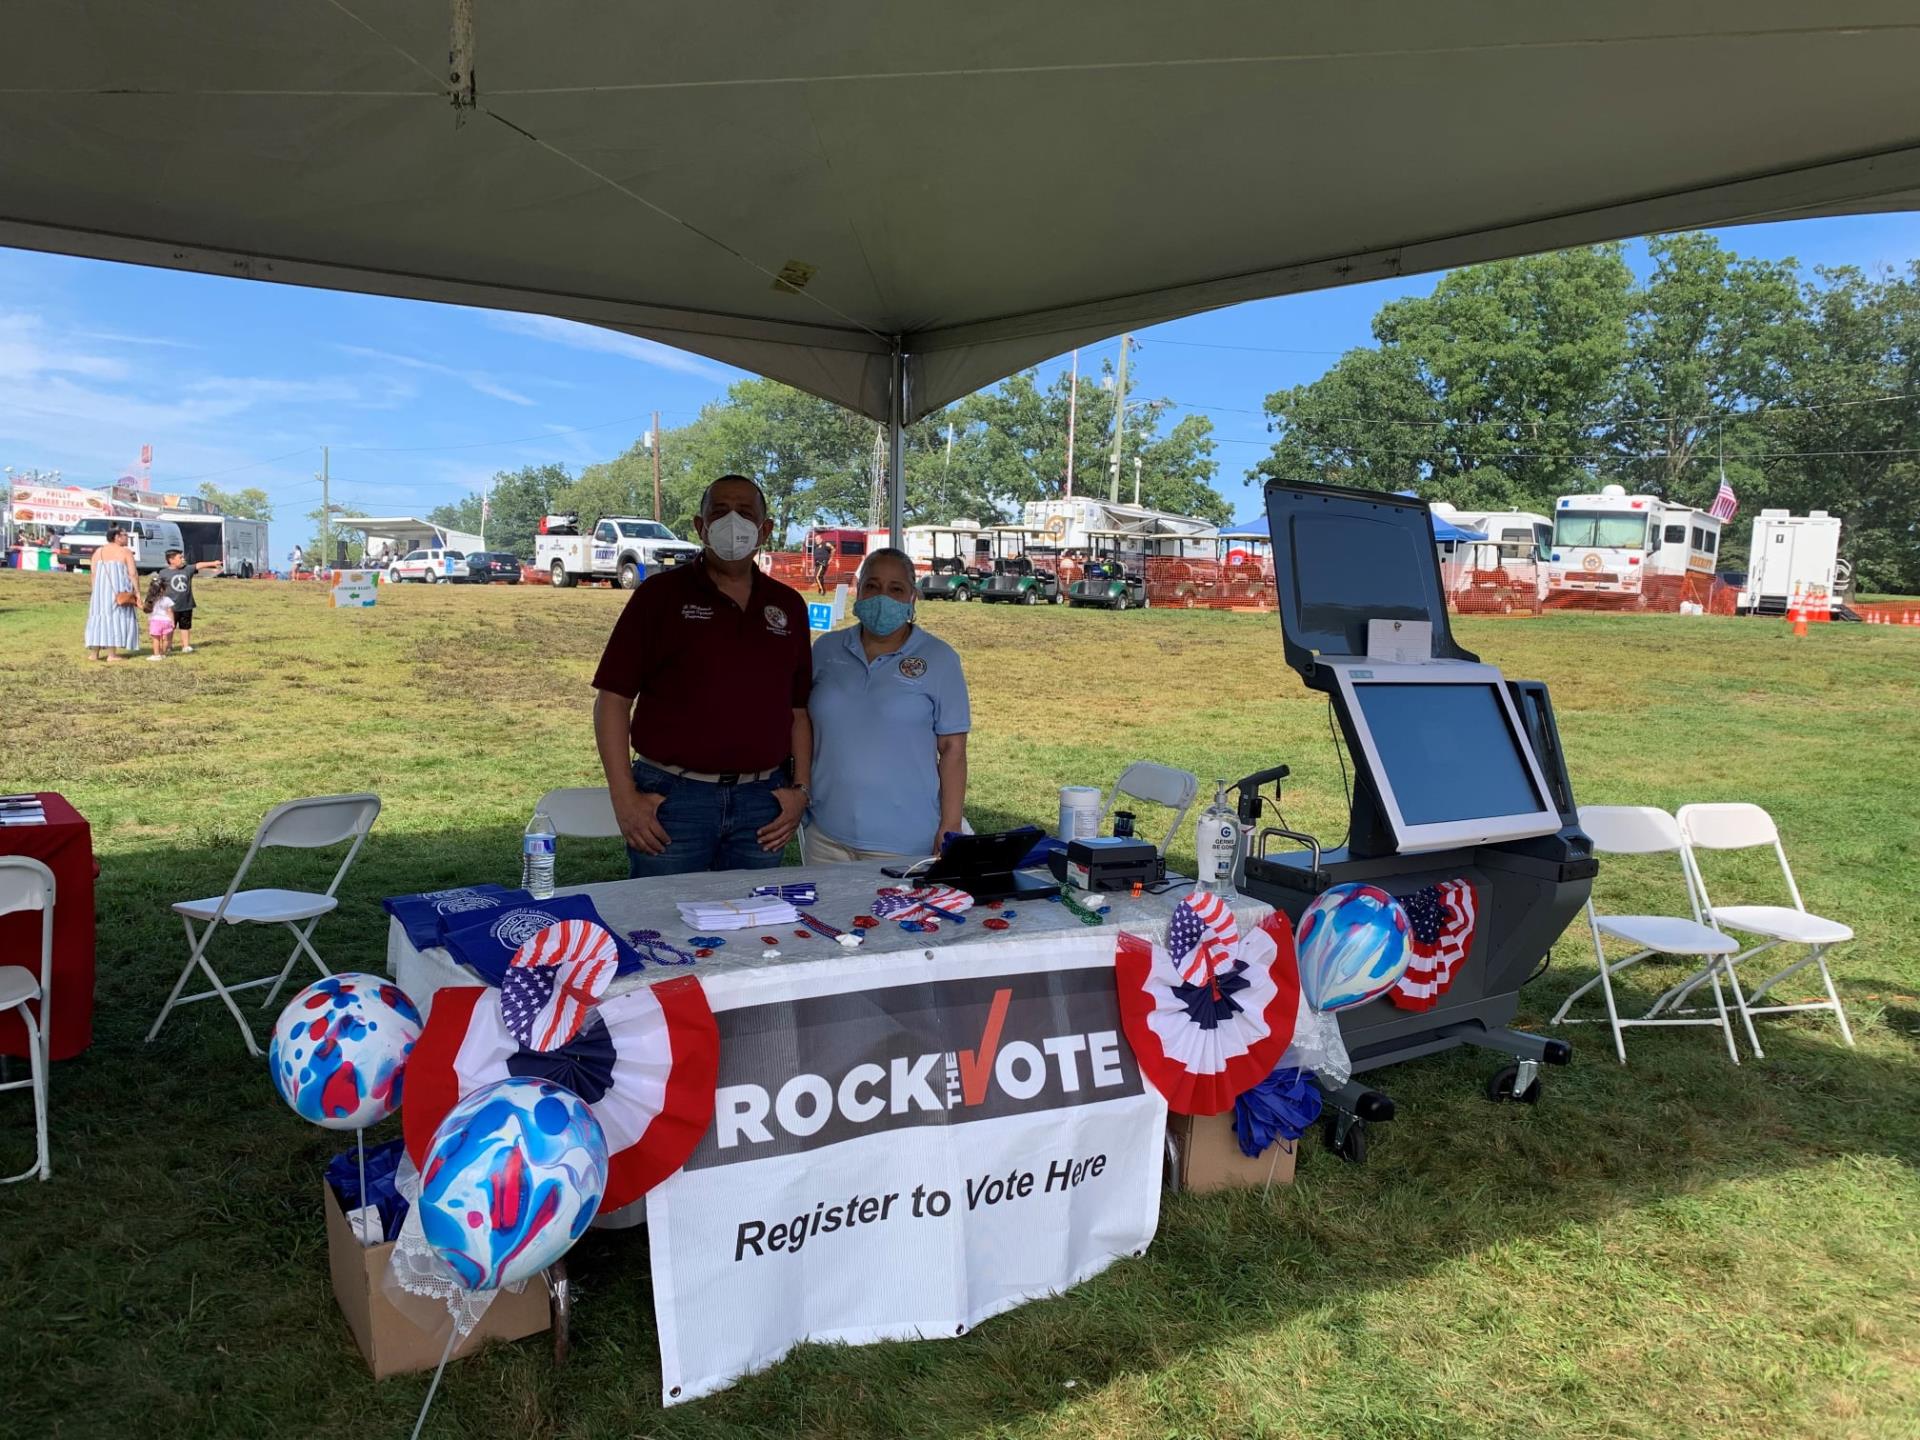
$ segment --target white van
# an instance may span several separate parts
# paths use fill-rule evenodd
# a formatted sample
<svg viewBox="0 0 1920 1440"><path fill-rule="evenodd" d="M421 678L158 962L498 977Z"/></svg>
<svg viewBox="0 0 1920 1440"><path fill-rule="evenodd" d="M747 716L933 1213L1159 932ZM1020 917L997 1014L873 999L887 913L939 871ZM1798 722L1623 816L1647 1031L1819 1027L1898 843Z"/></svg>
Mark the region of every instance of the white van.
<svg viewBox="0 0 1920 1440"><path fill-rule="evenodd" d="M119 526L127 529L127 545L134 552L136 572L145 573L165 569L168 549L185 549L180 527L172 521L135 517L86 518L63 533L57 552L57 560L66 570L89 569L93 552L104 541L109 527Z"/></svg>

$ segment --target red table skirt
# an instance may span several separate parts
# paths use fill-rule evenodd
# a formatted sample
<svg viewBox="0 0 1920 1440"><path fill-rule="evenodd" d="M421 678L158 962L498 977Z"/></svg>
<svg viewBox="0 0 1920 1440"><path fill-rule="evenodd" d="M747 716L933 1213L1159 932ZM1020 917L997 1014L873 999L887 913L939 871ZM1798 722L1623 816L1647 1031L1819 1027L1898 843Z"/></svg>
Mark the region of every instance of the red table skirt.
<svg viewBox="0 0 1920 1440"><path fill-rule="evenodd" d="M95 969L94 865L89 824L60 794L41 793L47 824L0 827L0 855L21 855L39 860L53 872L56 886L51 999L51 1055L54 1060L72 1058L91 1044ZM41 916L31 911L0 916L0 964L19 965L38 975L41 950ZM0 1054L26 1057L26 1033L17 1013L0 1014Z"/></svg>

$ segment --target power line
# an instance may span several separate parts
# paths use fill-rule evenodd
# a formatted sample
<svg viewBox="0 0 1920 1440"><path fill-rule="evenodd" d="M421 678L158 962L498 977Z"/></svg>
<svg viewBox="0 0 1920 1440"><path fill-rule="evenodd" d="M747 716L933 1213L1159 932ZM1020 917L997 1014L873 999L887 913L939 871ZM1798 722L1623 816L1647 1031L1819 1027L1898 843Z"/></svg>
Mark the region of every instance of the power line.
<svg viewBox="0 0 1920 1440"><path fill-rule="evenodd" d="M1187 348L1202 348L1252 353L1323 356L1342 356L1349 352L1345 350L1277 347L1210 342L1188 341L1150 337L1140 343L1144 345L1169 345Z"/></svg>

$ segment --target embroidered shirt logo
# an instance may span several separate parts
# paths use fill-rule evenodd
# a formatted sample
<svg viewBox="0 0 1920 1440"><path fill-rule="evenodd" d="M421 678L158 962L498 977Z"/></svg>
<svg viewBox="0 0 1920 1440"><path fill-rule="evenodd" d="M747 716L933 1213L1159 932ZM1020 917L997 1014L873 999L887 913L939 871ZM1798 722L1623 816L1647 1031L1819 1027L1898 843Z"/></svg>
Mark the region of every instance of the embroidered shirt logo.
<svg viewBox="0 0 1920 1440"><path fill-rule="evenodd" d="M712 607L705 605L693 603L683 604L681 615L684 620L710 620L714 613Z"/></svg>
<svg viewBox="0 0 1920 1440"><path fill-rule="evenodd" d="M774 605L768 605L763 609L763 614L770 629L777 634L786 634L789 627L789 618L786 613L781 607Z"/></svg>
<svg viewBox="0 0 1920 1440"><path fill-rule="evenodd" d="M916 680L924 676L927 671L927 663L923 658L916 656L908 656L902 658L899 663L899 673L904 677L911 680Z"/></svg>
<svg viewBox="0 0 1920 1440"><path fill-rule="evenodd" d="M498 942L517 949L549 926L559 923L557 917L536 909L516 909L505 914L490 927L490 934Z"/></svg>

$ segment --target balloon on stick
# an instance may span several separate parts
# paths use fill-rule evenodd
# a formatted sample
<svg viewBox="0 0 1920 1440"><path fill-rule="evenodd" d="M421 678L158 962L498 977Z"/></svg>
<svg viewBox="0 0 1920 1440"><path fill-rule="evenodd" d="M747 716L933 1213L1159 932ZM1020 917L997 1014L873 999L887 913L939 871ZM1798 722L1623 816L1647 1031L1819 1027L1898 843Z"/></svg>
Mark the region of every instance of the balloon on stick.
<svg viewBox="0 0 1920 1440"><path fill-rule="evenodd" d="M406 1065L423 1028L419 1011L402 990L377 976L348 972L321 978L295 994L276 1019L268 1050L269 1074L280 1097L301 1117L326 1129L357 1131L360 1160L360 1207L366 1204L364 1130L401 1108Z"/></svg>
<svg viewBox="0 0 1920 1440"><path fill-rule="evenodd" d="M471 1093L449 1110L435 1132L421 1171L419 1206L424 1237L465 1289L488 1290L526 1280L562 1257L596 1215L607 1183L608 1153L603 1129L585 1102L568 1089L546 1080L516 1077L495 1082Z"/></svg>

